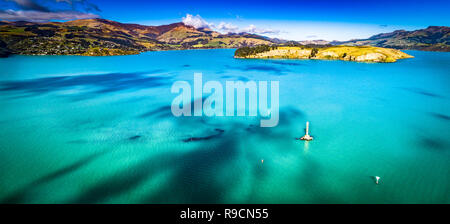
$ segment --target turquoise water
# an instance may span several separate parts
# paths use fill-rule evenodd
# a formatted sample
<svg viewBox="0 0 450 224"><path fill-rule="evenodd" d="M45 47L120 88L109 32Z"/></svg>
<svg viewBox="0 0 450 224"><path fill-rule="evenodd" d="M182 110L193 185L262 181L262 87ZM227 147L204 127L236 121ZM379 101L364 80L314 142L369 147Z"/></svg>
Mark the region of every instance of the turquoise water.
<svg viewBox="0 0 450 224"><path fill-rule="evenodd" d="M309 60L245 60L233 58L234 49L151 52L130 56L98 57L63 56L15 56L0 60L0 203L450 203L450 53L406 51L416 57L386 64ZM177 80L193 81L193 72L202 72L204 81L211 80L263 80L280 82L280 124L273 128L259 128L259 117L173 117L170 111L170 103L176 95L170 93L171 84ZM310 121L310 132L316 138L311 143L294 140L303 135L305 121ZM374 183L374 176L382 177L379 186Z"/></svg>

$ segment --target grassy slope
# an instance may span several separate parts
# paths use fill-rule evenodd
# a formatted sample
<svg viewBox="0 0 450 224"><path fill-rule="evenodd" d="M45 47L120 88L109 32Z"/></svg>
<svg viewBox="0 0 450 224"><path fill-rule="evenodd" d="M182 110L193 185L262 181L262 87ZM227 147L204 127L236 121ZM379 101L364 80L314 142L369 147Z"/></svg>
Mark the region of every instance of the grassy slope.
<svg viewBox="0 0 450 224"><path fill-rule="evenodd" d="M6 23L0 24L0 41L6 42L6 47L16 54L72 55L110 55L137 54L141 52L153 50L183 49L204 48L233 48L245 46L250 46L262 44L272 44L271 42L260 37L256 36L245 37L241 35L223 35L210 30L198 29L179 23L161 26L144 26L136 24L124 24L112 21L99 19L90 19L88 20L78 20L62 23L50 23L44 24L28 23L24 24L12 23Z"/></svg>
<svg viewBox="0 0 450 224"><path fill-rule="evenodd" d="M337 46L318 48L304 47L298 46L294 47L288 46L280 46L260 53L245 55L240 55L237 53L236 57L241 58L262 58L307 59L316 59L339 60L373 62L394 62L398 59L413 57L398 50L385 48L366 46ZM313 53L313 49L317 49L315 53Z"/></svg>
<svg viewBox="0 0 450 224"><path fill-rule="evenodd" d="M429 28L411 31L398 30L390 33L384 33L375 35L367 39L363 39L340 42L336 43L339 44L354 46L368 45L372 46L392 48L399 49L409 49L431 51L450 51L450 27L442 26L430 26Z"/></svg>

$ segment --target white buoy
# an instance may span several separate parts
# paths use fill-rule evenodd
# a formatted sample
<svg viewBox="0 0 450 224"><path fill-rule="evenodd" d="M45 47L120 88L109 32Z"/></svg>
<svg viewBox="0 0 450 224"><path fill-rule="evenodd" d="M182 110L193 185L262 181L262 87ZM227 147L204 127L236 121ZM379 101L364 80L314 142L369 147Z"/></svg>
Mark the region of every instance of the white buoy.
<svg viewBox="0 0 450 224"><path fill-rule="evenodd" d="M375 176L376 184L379 184L380 177L379 176Z"/></svg>
<svg viewBox="0 0 450 224"><path fill-rule="evenodd" d="M312 138L309 134L309 122L306 122L306 133L302 138L301 136L300 140L310 141L313 140L313 136Z"/></svg>

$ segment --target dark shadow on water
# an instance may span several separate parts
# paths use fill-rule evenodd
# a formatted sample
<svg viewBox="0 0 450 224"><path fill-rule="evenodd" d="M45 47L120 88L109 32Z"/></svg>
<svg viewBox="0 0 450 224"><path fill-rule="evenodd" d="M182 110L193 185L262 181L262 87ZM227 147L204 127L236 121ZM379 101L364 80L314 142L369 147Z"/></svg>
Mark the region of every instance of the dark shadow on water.
<svg viewBox="0 0 450 224"><path fill-rule="evenodd" d="M253 71L264 72L268 72L275 75L284 75L284 72L288 72L290 70L286 69L281 69L277 67L270 66L264 65L246 65L248 66L243 66L239 67L235 66L226 66L227 69L244 71L245 72Z"/></svg>
<svg viewBox="0 0 450 224"><path fill-rule="evenodd" d="M174 171L174 176L172 177L154 193L143 198L143 203L189 202L194 203L201 202L216 203L220 201L220 195L226 191L226 187L214 182L215 176L203 175L207 172L215 169L233 160L236 153L234 142L229 139L222 139L219 147L213 148L204 148L200 147L195 150L189 152L169 153L165 153L155 156L151 156L129 167L125 167L116 174L97 184L89 189L69 203L100 203L106 200L120 195L133 189L143 182L162 171L168 168Z"/></svg>
<svg viewBox="0 0 450 224"><path fill-rule="evenodd" d="M125 166L116 173L99 181L72 200L66 202L71 203L95 203L108 202L116 197L131 191L140 185L165 171L170 170L170 176L154 189L150 189L149 193L142 197L142 203L222 203L224 195L231 190L240 177L242 171L227 168L236 161L236 156L240 155L240 146L243 140L239 135L246 131L253 135L267 140L284 138L288 142L290 138L289 133L292 127L292 121L304 118L304 113L296 108L289 107L280 109L280 129L262 128L258 124L246 125L241 123L229 124L225 127L216 126L213 134L206 132L204 136L196 136L182 141L186 142L193 141L199 141L191 146L195 149L186 151L166 152L150 156L131 166ZM77 170L90 163L102 154L87 157L75 163L47 175L31 183L21 190L9 196L3 202L14 203L27 203L27 195L31 195L33 189L39 186L65 176ZM175 119L179 128L183 130L193 130L199 125L204 125L204 120L212 119L203 117L190 117L183 119ZM309 161L309 166L302 183L308 186L315 184L315 178L321 169L313 161ZM248 154L250 160L255 160L255 169L248 171L261 178L267 174L268 164L264 167L260 167L258 155ZM165 106L156 109L144 117L166 113L171 107ZM219 171L228 170L227 179L216 175ZM143 137L139 135L127 137L131 142ZM318 197L316 201L325 201L330 198ZM282 152L290 153L292 149L286 149Z"/></svg>
<svg viewBox="0 0 450 224"><path fill-rule="evenodd" d="M304 66L304 64L292 62L282 61L272 60L268 60L269 63L280 65L295 66Z"/></svg>
<svg viewBox="0 0 450 224"><path fill-rule="evenodd" d="M218 128L215 129L216 134L214 134L202 137L190 137L186 139L183 139L183 142L187 142L200 141L208 140L220 137L220 136L226 131Z"/></svg>
<svg viewBox="0 0 450 224"><path fill-rule="evenodd" d="M66 167L49 174L31 183L33 184L30 185L33 185L45 183L61 177L70 173L92 162L106 153L108 151L103 151L103 152L91 155L84 158Z"/></svg>
<svg viewBox="0 0 450 224"><path fill-rule="evenodd" d="M33 94L37 95L47 93L54 91L64 90L76 87L93 87L97 89L87 93L107 93L125 90L136 90L161 86L170 84L170 77L156 76L147 76L150 74L162 73L165 70L154 70L149 72L119 73L112 73L88 75L65 76L41 78L26 80L0 82L0 91L21 91L29 94Z"/></svg>
<svg viewBox="0 0 450 224"><path fill-rule="evenodd" d="M240 81L247 82L250 80L246 77L240 76L236 78Z"/></svg>
<svg viewBox="0 0 450 224"><path fill-rule="evenodd" d="M40 186L65 176L91 163L95 160L107 153L107 151L101 151L103 152L96 153L83 158L72 164L57 170L42 177L28 184L22 188L10 195L0 201L2 203L10 204L14 204L27 203L26 198L27 193L32 191L36 188Z"/></svg>
<svg viewBox="0 0 450 224"><path fill-rule="evenodd" d="M82 203L99 203L106 199L113 197L122 193L130 190L152 175L157 169L155 167L155 163L152 158L147 158L149 159L145 159L136 165L130 167L126 167L114 175L109 177L104 181L98 183L86 191L81 195L74 200L69 202L77 204Z"/></svg>
<svg viewBox="0 0 450 224"><path fill-rule="evenodd" d="M138 139L142 137L143 136L138 135L134 135L136 136L129 137L128 140L133 141Z"/></svg>
<svg viewBox="0 0 450 224"><path fill-rule="evenodd" d="M428 114L436 118L446 121L450 121L450 116L444 114L431 112Z"/></svg>
<svg viewBox="0 0 450 224"><path fill-rule="evenodd" d="M246 82L250 81L250 79L246 77L242 76L236 76L236 77L228 75L221 76L222 79L227 79L227 81L231 81L236 80Z"/></svg>
<svg viewBox="0 0 450 224"><path fill-rule="evenodd" d="M142 197L141 203L219 203L223 202L223 196L228 193L239 179L242 171L232 169L228 170L229 165L237 161L236 156L240 155L241 151L239 147L244 139L239 135L248 130L252 134L266 140L284 138L289 142L290 121L303 118L304 113L298 109L289 107L280 109L280 123L281 131L258 127L260 123L249 126L241 123L232 124L228 123L226 127L216 126L213 134L207 132L203 135L185 139L184 142L197 141L197 143L192 145L193 149L187 151L165 152L145 158L136 164L121 168L118 172L99 181L68 203L99 203L113 201L116 197L127 193L151 179L166 171L170 171L170 176L153 189L148 189L149 193ZM204 125L204 120L212 119L207 117L196 117L192 116L175 119L178 128L182 131L195 130L200 125ZM250 171L255 175L262 176L266 175L267 170L261 169ZM255 166L260 165L258 155L251 155L249 159L255 160ZM226 178L216 175L225 169L229 173ZM170 107L159 107L152 112L164 111ZM317 172L317 167L312 167L308 173ZM290 148L282 152L292 152ZM153 112L146 116L152 116Z"/></svg>
<svg viewBox="0 0 450 224"><path fill-rule="evenodd" d="M437 98L445 98L444 96L434 93L421 89L417 88L403 88L405 87L401 88L400 89L413 93L425 96Z"/></svg>
<svg viewBox="0 0 450 224"><path fill-rule="evenodd" d="M439 139L428 137L419 137L421 145L429 149L431 149L441 151L448 150L449 148L449 147L448 143L441 139Z"/></svg>
<svg viewBox="0 0 450 224"><path fill-rule="evenodd" d="M217 176L215 171L219 169L224 168L226 164L233 162L238 153L237 144L233 138L226 137L221 140L219 146L212 148L199 148L196 150L174 158L173 165L176 169L174 176L165 185L155 192L152 193L143 199L142 203L222 203L222 197L231 189L235 179L227 179L228 185L224 185L221 177ZM239 178L237 170L229 170L228 172L232 178Z"/></svg>

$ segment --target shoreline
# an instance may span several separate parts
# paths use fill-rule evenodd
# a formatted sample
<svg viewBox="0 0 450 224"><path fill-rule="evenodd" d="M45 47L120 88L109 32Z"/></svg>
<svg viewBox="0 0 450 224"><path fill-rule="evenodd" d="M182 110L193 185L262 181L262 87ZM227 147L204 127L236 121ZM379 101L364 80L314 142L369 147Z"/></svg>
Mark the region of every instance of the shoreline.
<svg viewBox="0 0 450 224"><path fill-rule="evenodd" d="M305 46L267 46L247 47L239 48L235 53L234 57L242 59L295 59L332 60L353 61L360 62L383 63L390 63L395 62L399 59L413 58L415 57L396 49L367 46L350 46L338 45L336 46L317 47Z"/></svg>
<svg viewBox="0 0 450 224"><path fill-rule="evenodd" d="M6 58L14 56L71 56L94 57L103 57L122 56L141 55L139 54L150 52L156 52L175 51L179 51L200 50L204 50L227 49L239 49L237 48L193 48L191 49L177 49L157 50L153 50L145 51L134 54L128 54L106 55L92 55L70 54L19 54L11 53L5 56L0 56L0 60L2 58ZM419 50L415 49L399 49L387 48L389 49L405 51L427 52L446 53L450 53L450 52L442 51ZM235 57L233 58L240 59L260 59L283 60L291 60L293 59L283 58L251 58L239 57ZM295 60L315 60L338 61L345 61L347 60L333 59L327 59L307 58L299 58ZM411 54L411 58L415 58ZM355 61L353 62L357 62L359 61Z"/></svg>
<svg viewBox="0 0 450 224"><path fill-rule="evenodd" d="M5 57L1 57L0 55L0 58L5 58L17 55L26 56L74 56L93 57L100 57L119 56L139 55L141 55L139 54L150 52L154 52L173 51L179 51L198 50L206 50L225 49L239 49L238 48L231 48L199 48L179 49L168 49L156 50L152 50L144 51L133 54L125 54L105 55L93 55L73 54L19 54L11 53Z"/></svg>

